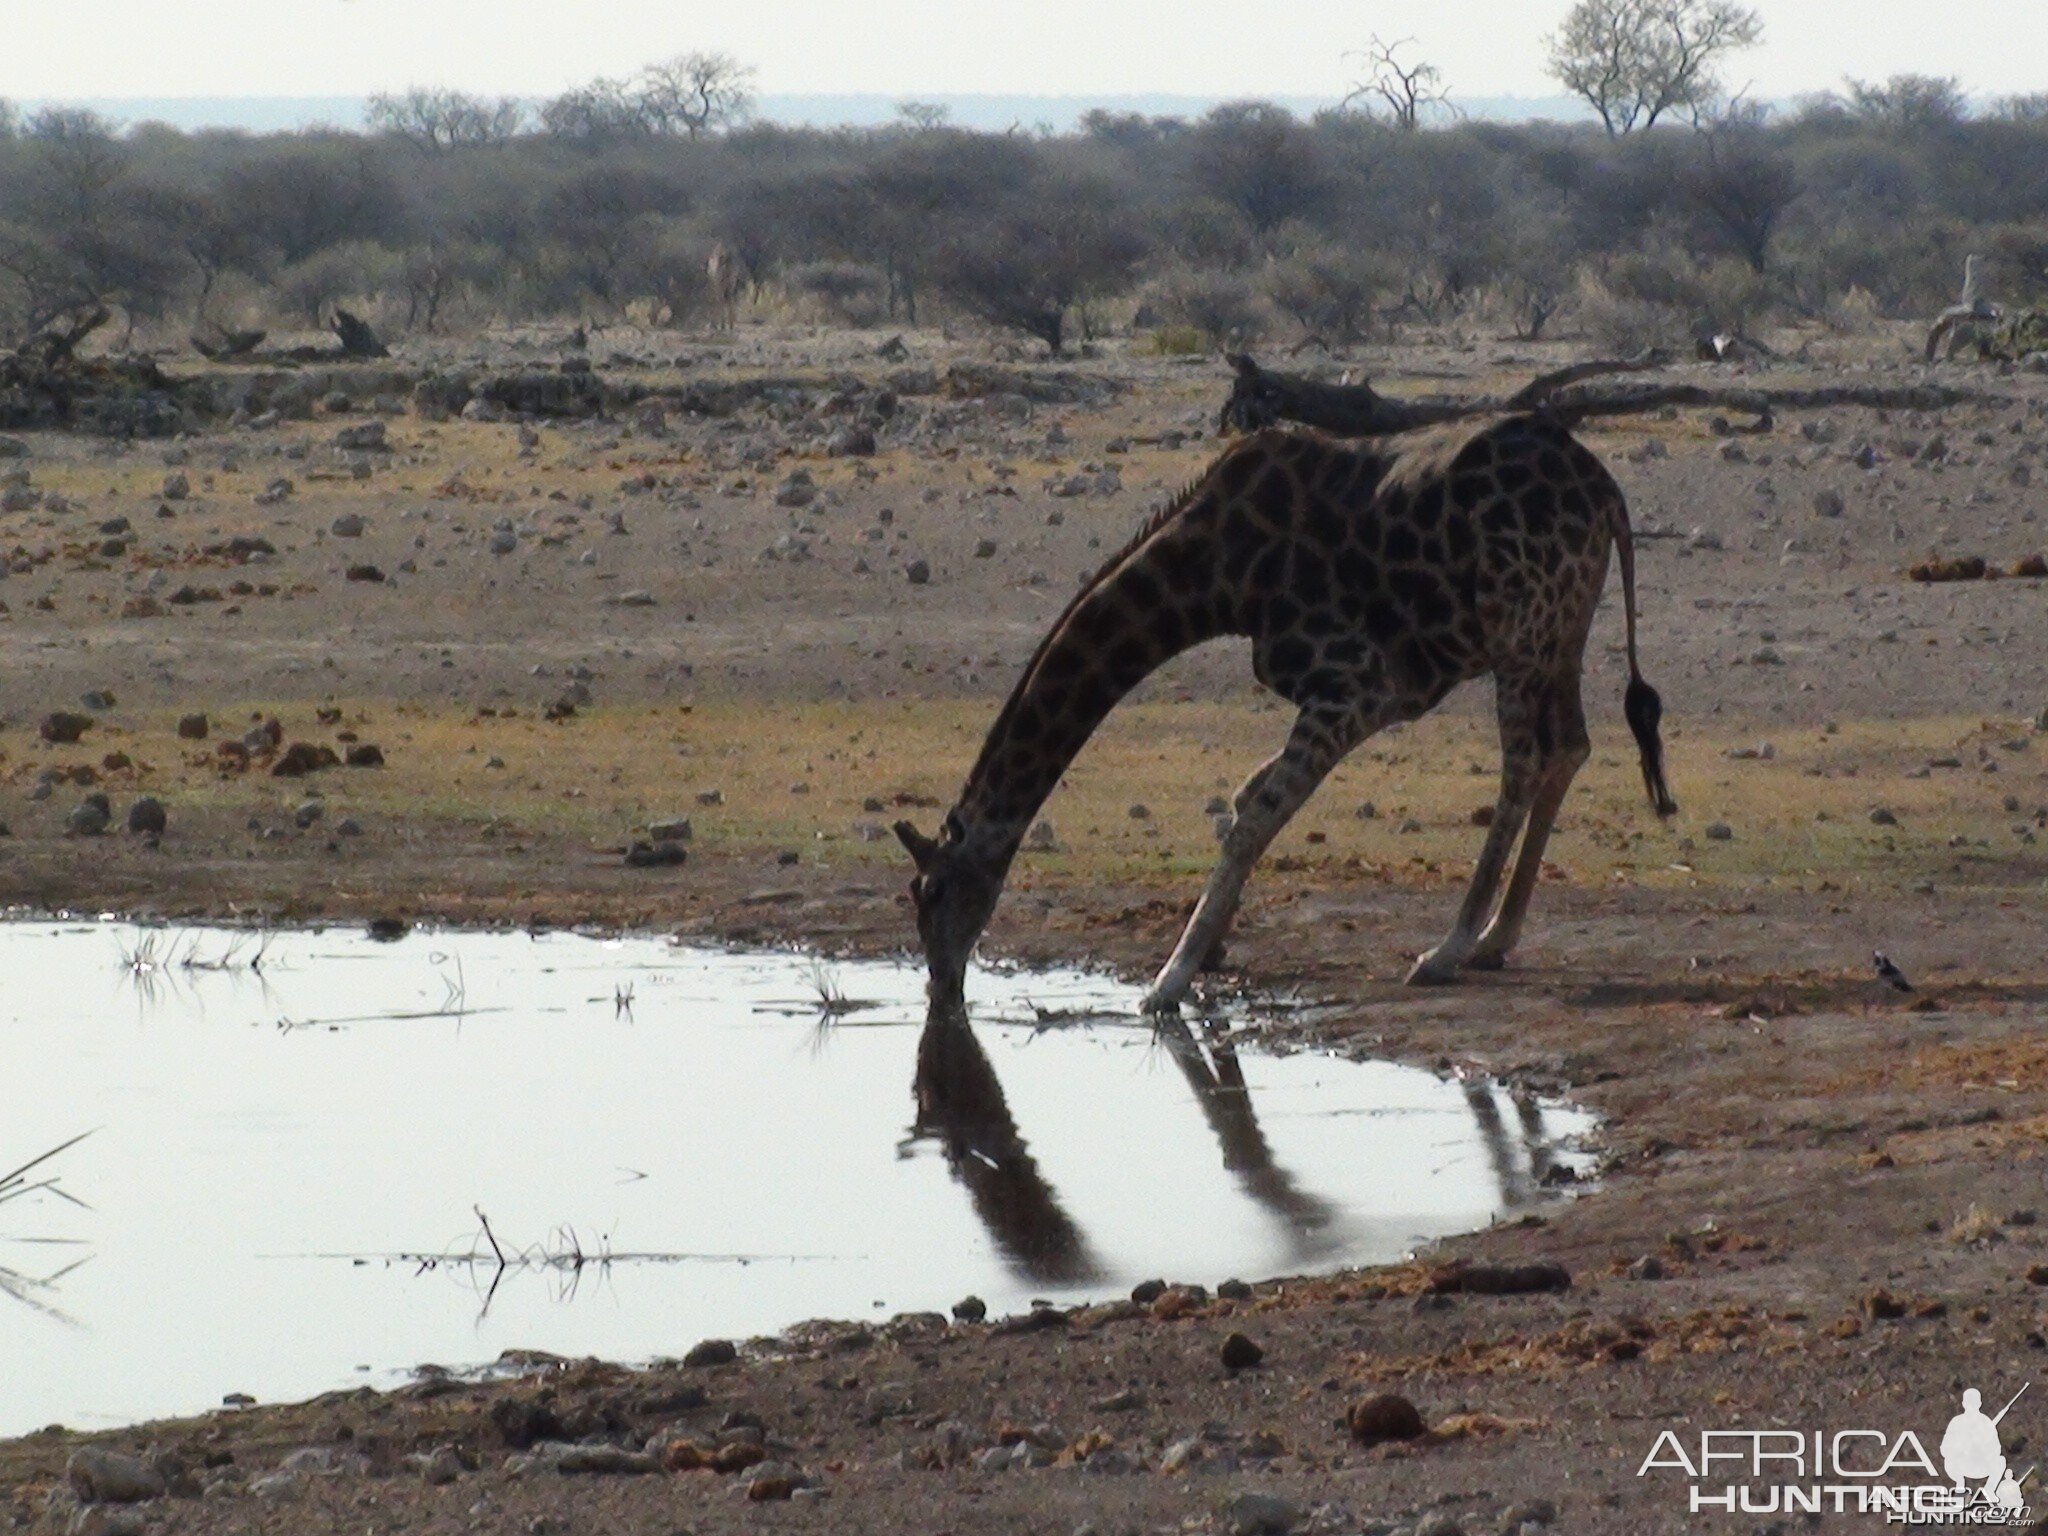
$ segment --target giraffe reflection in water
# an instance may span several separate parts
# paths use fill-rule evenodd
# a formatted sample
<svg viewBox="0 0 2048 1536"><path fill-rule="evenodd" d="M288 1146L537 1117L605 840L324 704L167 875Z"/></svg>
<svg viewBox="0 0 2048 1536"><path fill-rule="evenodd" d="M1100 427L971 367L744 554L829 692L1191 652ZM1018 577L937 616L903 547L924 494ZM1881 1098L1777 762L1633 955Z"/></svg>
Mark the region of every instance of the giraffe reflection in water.
<svg viewBox="0 0 2048 1536"><path fill-rule="evenodd" d="M1289 1262L1305 1264L1324 1258L1342 1246L1337 1206L1300 1188L1293 1174L1275 1162L1273 1152L1258 1122L1233 1042L1222 1027L1204 1026L1206 1051L1184 1021L1164 1016L1155 1022L1155 1038L1172 1056L1189 1083L1222 1150L1224 1164L1248 1196L1280 1218L1289 1236Z"/></svg>
<svg viewBox="0 0 2048 1536"><path fill-rule="evenodd" d="M1038 1167L1018 1129L993 1066L961 1008L933 1008L920 1038L913 1089L917 1110L909 1141L937 1140L956 1179L966 1186L976 1213L1007 1264L1019 1275L1041 1282L1084 1283L1107 1278L1107 1273Z"/></svg>

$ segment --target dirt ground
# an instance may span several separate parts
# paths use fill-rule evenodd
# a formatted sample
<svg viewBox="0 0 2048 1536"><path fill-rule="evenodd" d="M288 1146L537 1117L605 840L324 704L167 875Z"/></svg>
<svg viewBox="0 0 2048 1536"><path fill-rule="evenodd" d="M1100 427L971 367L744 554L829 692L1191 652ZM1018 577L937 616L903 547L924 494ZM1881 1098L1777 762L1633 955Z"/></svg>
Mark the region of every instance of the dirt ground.
<svg viewBox="0 0 2048 1536"><path fill-rule="evenodd" d="M1599 1190L1381 1272L1261 1281L1239 1299L1188 1295L1026 1320L817 1325L703 1366L544 1365L515 1383L444 1380L88 1436L53 1430L0 1446L0 1521L31 1529L227 1532L916 1532L1861 1530L1882 1516L1690 1513L1684 1474L1638 1470L1662 1431L1912 1429L1931 1451L1966 1386L1996 1404L2048 1371L2048 1042L2043 1041L2048 581L1912 582L1906 568L1934 553L2010 563L2048 548L2036 490L2048 380L1952 367L1943 376L2003 398L1926 417L1848 409L1784 413L1764 436L1717 435L1707 412L1622 419L1587 431L1635 508L1646 671L1663 692L1679 817L1665 828L1646 810L1622 720L1616 582L1587 658L1596 753L1565 807L1523 951L1508 971L1444 992L1399 987L1408 958L1440 936L1477 848L1496 763L1483 688L1359 750L1283 838L1254 880L1222 980L1325 1004L1275 1026L1356 1050L1563 1091L1607 1117ZM756 331L684 345L686 373L857 372L865 391L796 388L731 415L523 424L343 410L144 445L34 434L0 476L29 505L1 514L0 904L264 920L370 919L609 925L887 953L910 942L895 816L936 821L1015 672L1076 581L1209 457L1225 371L1213 362L1115 355L1076 361L1085 400L906 394L880 422L874 455L832 455L827 442L875 405L877 338ZM1256 691L1240 649L1221 645L1170 664L1112 719L1047 807L1055 846L1023 857L986 948L1023 959L1094 960L1143 976L1164 957L1215 846L1205 808L1279 743L1287 717ZM1361 357L1388 390L1490 389L1568 360L1570 350L1501 345ZM83 1444L160 1455L178 1496L79 1514L63 1469ZM1907 382L1923 373L1898 346L1837 358L1820 347L1731 383ZM1444 1265L1561 1263L1569 1290L1459 1293ZM1421 1439L1360 1444L1344 1415L1379 1392L1410 1399L1430 1429ZM529 1442L590 1437L655 1456L578 1476ZM2016 1470L2048 1446L2043 1380L2000 1427ZM668 819L692 822L686 864L631 869L622 850ZM271 771L298 745L379 749L381 766ZM769 1474L691 1469L721 1444L754 1444L803 1488ZM73 821L89 793L108 795L112 830L78 836ZM123 830L140 795L166 808L160 839ZM339 448L339 431L382 419L388 451ZM913 335L914 363L987 352ZM75 744L38 735L55 710L90 722ZM1263 1348L1255 1368L1221 1364L1232 1332ZM1887 950L1916 990L1881 984L1871 950ZM1701 1486L1775 1482L1725 1467Z"/></svg>

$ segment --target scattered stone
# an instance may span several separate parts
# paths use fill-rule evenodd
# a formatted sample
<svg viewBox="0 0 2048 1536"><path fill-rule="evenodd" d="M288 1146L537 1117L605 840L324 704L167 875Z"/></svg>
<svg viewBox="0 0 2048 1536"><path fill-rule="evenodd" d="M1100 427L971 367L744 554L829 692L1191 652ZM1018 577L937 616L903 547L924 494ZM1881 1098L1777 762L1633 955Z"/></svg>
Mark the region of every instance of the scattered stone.
<svg viewBox="0 0 2048 1536"><path fill-rule="evenodd" d="M182 472L175 472L165 478L161 490L161 498L166 501L182 501L190 495L190 485L188 477Z"/></svg>
<svg viewBox="0 0 2048 1536"><path fill-rule="evenodd" d="M128 832L138 835L159 836L166 830L167 816L164 806L153 797L145 796L135 801L129 811L126 824Z"/></svg>
<svg viewBox="0 0 2048 1536"><path fill-rule="evenodd" d="M1839 518L1843 515L1845 507L1844 499L1840 491L1832 488L1824 488L1814 493L1812 505L1816 515L1825 518Z"/></svg>
<svg viewBox="0 0 2048 1536"><path fill-rule="evenodd" d="M1708 824L1703 830L1703 834L1709 841L1729 841L1733 839L1732 827L1725 822L1717 821Z"/></svg>
<svg viewBox="0 0 2048 1536"><path fill-rule="evenodd" d="M906 567L906 576L911 585L923 585L929 582L931 574L930 566L925 559L919 558L911 561Z"/></svg>
<svg viewBox="0 0 2048 1536"><path fill-rule="evenodd" d="M372 743L356 743L347 747L344 760L346 765L353 768L364 768L381 767L385 765L385 758L379 745Z"/></svg>
<svg viewBox="0 0 2048 1536"><path fill-rule="evenodd" d="M1150 1306L1169 1290L1167 1283L1162 1279L1149 1279L1136 1285L1130 1294L1133 1302L1143 1306Z"/></svg>
<svg viewBox="0 0 2048 1536"><path fill-rule="evenodd" d="M1238 1279L1229 1279L1220 1283L1216 1289L1216 1295L1220 1300L1239 1301L1252 1299L1253 1291L1250 1285Z"/></svg>
<svg viewBox="0 0 2048 1536"><path fill-rule="evenodd" d="M974 1295L969 1295L953 1305L951 1309L952 1316L959 1321L970 1323L978 1323L984 1320L987 1314L987 1305L983 1299Z"/></svg>
<svg viewBox="0 0 2048 1536"><path fill-rule="evenodd" d="M350 564L345 573L347 581L374 584L383 584L387 579L385 572L377 565L370 563Z"/></svg>
<svg viewBox="0 0 2048 1536"><path fill-rule="evenodd" d="M1232 1333L1224 1340L1220 1352L1221 1362L1226 1370L1234 1372L1259 1366L1264 1357L1263 1348L1243 1333Z"/></svg>
<svg viewBox="0 0 2048 1536"><path fill-rule="evenodd" d="M562 1445L559 1449L536 1447L533 1456L550 1464L562 1475L647 1475L663 1470L659 1458L650 1454L603 1444Z"/></svg>
<svg viewBox="0 0 2048 1536"><path fill-rule="evenodd" d="M1387 1393L1372 1396L1351 1405L1345 1415L1345 1423L1352 1439L1359 1444L1369 1446L1391 1441L1416 1439L1425 1433L1426 1427L1417 1407L1409 1400L1397 1394Z"/></svg>
<svg viewBox="0 0 2048 1536"><path fill-rule="evenodd" d="M984 537L978 540L973 552L975 558L980 559L992 558L997 553L997 545L993 539Z"/></svg>
<svg viewBox="0 0 2048 1536"><path fill-rule="evenodd" d="M155 1467L138 1457L98 1447L86 1446L74 1451L66 1463L66 1478L77 1497L87 1503L135 1503L164 1496L169 1489L164 1477Z"/></svg>
<svg viewBox="0 0 2048 1536"><path fill-rule="evenodd" d="M679 867L687 861L687 852L679 843L665 840L636 840L629 845L624 855L625 866L633 868Z"/></svg>
<svg viewBox="0 0 2048 1536"><path fill-rule="evenodd" d="M775 504L787 508L800 508L810 504L817 496L816 484L808 471L799 469L792 472L776 485L771 497Z"/></svg>
<svg viewBox="0 0 2048 1536"><path fill-rule="evenodd" d="M551 1408L542 1403L528 1399L506 1398L493 1404L489 1416L505 1443L514 1450L524 1450L539 1443L555 1440L563 1433L561 1422ZM378 922L395 924L400 932L392 937L402 936L404 925L391 919L379 919L371 924L372 937L380 937L377 931Z"/></svg>
<svg viewBox="0 0 2048 1536"><path fill-rule="evenodd" d="M496 556L506 556L517 550L519 538L511 528L502 528L493 532L488 544L489 552Z"/></svg>
<svg viewBox="0 0 2048 1536"><path fill-rule="evenodd" d="M97 836L105 832L112 819L110 802L104 793L95 792L86 796L67 818L66 824L69 834L79 836Z"/></svg>
<svg viewBox="0 0 2048 1536"><path fill-rule="evenodd" d="M827 442L826 450L829 457L872 456L877 450L877 441L875 433L865 426L845 426L832 433Z"/></svg>
<svg viewBox="0 0 2048 1536"><path fill-rule="evenodd" d="M1222 1508L1222 1523L1229 1536L1288 1536L1305 1518L1302 1508L1290 1500L1272 1493L1252 1491L1239 1494Z"/></svg>
<svg viewBox="0 0 2048 1536"><path fill-rule="evenodd" d="M85 732L92 727L93 722L89 716L65 711L55 711L45 717L39 727L39 735L42 740L55 744L73 744L79 741Z"/></svg>
<svg viewBox="0 0 2048 1536"><path fill-rule="evenodd" d="M737 1358L737 1348L732 1342L720 1339L707 1339L693 1346L685 1355L682 1362L687 1367L709 1367L733 1363Z"/></svg>
<svg viewBox="0 0 2048 1536"><path fill-rule="evenodd" d="M390 450L385 423L378 419L343 428L335 437L335 446L344 451L367 452L386 452Z"/></svg>
<svg viewBox="0 0 2048 1536"><path fill-rule="evenodd" d="M324 804L318 800L309 800L300 804L294 811L294 824L301 830L308 829L323 817L325 809Z"/></svg>
<svg viewBox="0 0 2048 1536"><path fill-rule="evenodd" d="M361 514L347 513L335 518L330 527L331 532L335 537L351 539L362 537L366 529L367 521Z"/></svg>
<svg viewBox="0 0 2048 1536"><path fill-rule="evenodd" d="M672 842L683 843L691 841L693 834L692 824L688 818L677 817L651 823L647 829L650 838L658 842Z"/></svg>
<svg viewBox="0 0 2048 1536"><path fill-rule="evenodd" d="M1629 1278L1641 1281L1655 1281L1665 1278L1667 1272L1662 1260L1652 1253L1640 1257L1629 1265L1626 1272Z"/></svg>
<svg viewBox="0 0 2048 1536"><path fill-rule="evenodd" d="M339 765L341 760L333 750L325 745L297 742L288 747L270 769L271 775L277 777L302 777L321 770Z"/></svg>
<svg viewBox="0 0 2048 1536"><path fill-rule="evenodd" d="M1898 819L1895 813L1885 807L1880 806L1872 809L1869 814L1869 820L1873 825L1888 826L1898 826Z"/></svg>
<svg viewBox="0 0 2048 1536"><path fill-rule="evenodd" d="M468 1470L460 1454L454 1446L443 1445L427 1453L422 1453L412 1458L419 1471L423 1482L430 1486L443 1486L456 1481Z"/></svg>
<svg viewBox="0 0 2048 1536"><path fill-rule="evenodd" d="M1571 1288L1571 1275L1564 1265L1555 1261L1537 1261L1520 1264L1499 1264L1459 1261L1437 1270L1430 1276L1429 1289L1432 1294L1502 1295L1563 1292Z"/></svg>
<svg viewBox="0 0 2048 1536"><path fill-rule="evenodd" d="M619 607L648 607L655 606L657 601L651 592L643 589L632 589L606 597L604 601L605 605Z"/></svg>

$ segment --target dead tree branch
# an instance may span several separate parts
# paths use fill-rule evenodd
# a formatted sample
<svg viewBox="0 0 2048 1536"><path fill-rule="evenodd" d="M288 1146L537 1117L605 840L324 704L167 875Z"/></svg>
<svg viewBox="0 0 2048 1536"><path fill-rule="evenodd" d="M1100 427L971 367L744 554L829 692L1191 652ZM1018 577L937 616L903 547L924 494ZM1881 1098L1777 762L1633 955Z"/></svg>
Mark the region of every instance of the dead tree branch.
<svg viewBox="0 0 2048 1536"><path fill-rule="evenodd" d="M1660 366L1664 359L1648 352L1636 358L1588 361L1544 374L1508 396L1445 397L1399 400L1380 395L1368 384L1342 385L1264 369L1246 354L1230 358L1237 374L1220 416L1222 431L1251 431L1287 421L1344 437L1374 437L1471 417L1538 410L1567 426L1592 418L1642 413L1672 407L1708 408L1750 413L1758 419L1752 430L1767 430L1774 412L1852 406L1880 409L1937 410L1965 403L2000 404L2008 398L1976 390L1927 385L1744 389L1673 382L1592 388L1586 381L1617 373L1636 372Z"/></svg>

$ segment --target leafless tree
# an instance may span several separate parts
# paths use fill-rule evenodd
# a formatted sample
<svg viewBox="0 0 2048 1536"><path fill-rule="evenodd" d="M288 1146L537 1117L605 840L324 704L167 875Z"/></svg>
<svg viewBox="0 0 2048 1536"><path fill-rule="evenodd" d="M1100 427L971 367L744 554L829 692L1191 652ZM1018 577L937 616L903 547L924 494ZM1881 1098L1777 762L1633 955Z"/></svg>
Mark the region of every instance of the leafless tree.
<svg viewBox="0 0 2048 1536"><path fill-rule="evenodd" d="M1388 43L1373 35L1364 51L1347 57L1362 58L1367 72L1364 79L1354 84L1342 103L1346 106L1362 101L1367 114L1377 116L1383 108L1394 127L1411 132L1419 128L1424 113L1432 109L1453 111L1439 68L1422 60L1411 65L1402 63L1399 51L1414 44L1412 37Z"/></svg>
<svg viewBox="0 0 2048 1536"><path fill-rule="evenodd" d="M952 110L945 104L913 100L905 100L897 103L895 107L896 116L907 126L920 131L933 131L949 125Z"/></svg>
<svg viewBox="0 0 2048 1536"><path fill-rule="evenodd" d="M1895 75L1880 83L1849 80L1847 106L1851 117L1873 126L1905 133L1918 133L1958 124L1969 115L1968 101L1958 79L1908 73Z"/></svg>
<svg viewBox="0 0 2048 1536"><path fill-rule="evenodd" d="M1721 91L1715 65L1729 52L1756 44L1763 27L1759 13L1732 0L1576 0L1559 31L1548 38L1549 73L1594 108L1611 136L1649 128L1668 113L1706 108Z"/></svg>
<svg viewBox="0 0 2048 1536"><path fill-rule="evenodd" d="M441 153L459 146L502 143L517 135L525 120L525 108L517 99L506 97L493 100L449 89L413 87L401 93L371 95L365 117L372 131L397 135L427 152Z"/></svg>
<svg viewBox="0 0 2048 1536"><path fill-rule="evenodd" d="M753 69L722 52L691 52L642 70L632 93L648 131L663 136L682 135L692 137L744 120L754 104Z"/></svg>

